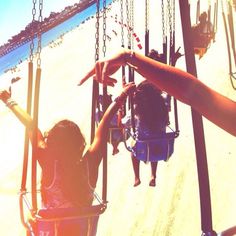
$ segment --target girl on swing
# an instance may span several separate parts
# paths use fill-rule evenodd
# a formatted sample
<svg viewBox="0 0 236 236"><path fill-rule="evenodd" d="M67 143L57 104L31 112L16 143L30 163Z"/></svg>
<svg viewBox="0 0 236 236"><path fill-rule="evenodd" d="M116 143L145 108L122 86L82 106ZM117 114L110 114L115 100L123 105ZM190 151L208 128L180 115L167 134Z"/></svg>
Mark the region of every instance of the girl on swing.
<svg viewBox="0 0 236 236"><path fill-rule="evenodd" d="M73 122L69 120L63 120L55 124L48 132L47 136L43 137L42 133L38 128L37 153L37 158L42 170L41 188L42 202L42 206L47 209L58 208L66 208L84 206L91 206L93 199L93 192L95 188L98 175L98 168L101 161L103 148L106 143L109 125L113 115L118 111L119 107L126 98L128 94L132 92L135 86L132 82L125 87L120 95L115 101L110 104L97 128L94 140L84 155L85 145L85 139L79 127ZM0 98L22 123L27 129L32 143L32 136L33 120L28 113L21 108L11 97L8 91L0 91ZM74 227L70 227L59 229L60 235L68 235L72 236L79 235L88 235L80 231L80 225ZM96 229L93 229L92 235L96 235Z"/></svg>
<svg viewBox="0 0 236 236"><path fill-rule="evenodd" d="M162 92L150 83L147 81L143 81L138 85L133 98L135 119L136 135L139 140L143 140L154 139L160 137L160 135L164 134L166 130L166 126L168 125L169 121L168 109L165 103L165 99L162 95ZM131 155L133 167L135 178L134 187L138 186L141 183L140 178L139 168L140 162L139 157L135 157L133 153ZM156 186L156 173L158 161L153 159L149 162L151 162L151 177L149 185L153 187ZM159 147L156 147L158 152Z"/></svg>

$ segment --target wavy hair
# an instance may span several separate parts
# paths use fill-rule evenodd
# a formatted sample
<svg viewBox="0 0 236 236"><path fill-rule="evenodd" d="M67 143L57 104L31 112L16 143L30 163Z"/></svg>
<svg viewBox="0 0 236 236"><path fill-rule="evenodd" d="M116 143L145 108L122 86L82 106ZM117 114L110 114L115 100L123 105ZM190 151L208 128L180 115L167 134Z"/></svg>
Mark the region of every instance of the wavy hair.
<svg viewBox="0 0 236 236"><path fill-rule="evenodd" d="M57 160L58 165L58 170L60 175L61 183L61 189L65 197L72 202L78 205L78 202L83 205L87 203L90 196L88 195L89 191L88 182L88 167L81 161L82 159L85 146L85 139L78 125L73 122L69 120L62 120L55 124L48 133L45 141L47 145L46 147L49 157L52 161Z"/></svg>
<svg viewBox="0 0 236 236"><path fill-rule="evenodd" d="M155 129L157 128L162 130L163 126L167 126L169 120L167 107L165 103L165 100L162 95L162 91L155 87L154 85L147 81L143 81L137 86L136 91L134 95L135 113L138 118L139 118L141 122L144 122L149 129Z"/></svg>

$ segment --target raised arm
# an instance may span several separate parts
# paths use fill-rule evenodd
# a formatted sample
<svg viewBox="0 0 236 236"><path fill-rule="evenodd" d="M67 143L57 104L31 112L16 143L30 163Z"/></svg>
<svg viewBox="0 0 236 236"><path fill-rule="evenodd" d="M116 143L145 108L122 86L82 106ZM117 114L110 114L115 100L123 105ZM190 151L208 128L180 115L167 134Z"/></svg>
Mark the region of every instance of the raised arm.
<svg viewBox="0 0 236 236"><path fill-rule="evenodd" d="M20 121L27 129L29 133L29 137L32 143L32 141L33 121L30 115L24 110L11 98L9 93L5 90L4 91L0 91L0 98L6 105L15 115ZM41 146L41 144L43 141L43 136L40 130L38 128L38 142Z"/></svg>
<svg viewBox="0 0 236 236"><path fill-rule="evenodd" d="M122 92L109 106L105 112L99 124L95 134L94 140L92 144L89 149L89 150L91 153L95 153L100 152L102 145L106 144L106 143L108 139L110 123L113 117L118 111L118 110L121 106L129 94L133 93L133 92L135 88L136 87L134 83L128 83L124 88Z"/></svg>
<svg viewBox="0 0 236 236"><path fill-rule="evenodd" d="M140 74L160 89L166 91L166 92L182 102L192 106L194 109L221 128L235 136L236 136L236 127L235 123L236 117L236 103L228 98L222 95L208 87L191 74L179 69L156 61L142 55L136 52L135 53L129 50L123 50L110 59L97 62L92 70L81 80L80 84L84 83L91 76L99 82L105 84L112 86L116 83L115 79L110 77L123 65L127 65L131 66Z"/></svg>

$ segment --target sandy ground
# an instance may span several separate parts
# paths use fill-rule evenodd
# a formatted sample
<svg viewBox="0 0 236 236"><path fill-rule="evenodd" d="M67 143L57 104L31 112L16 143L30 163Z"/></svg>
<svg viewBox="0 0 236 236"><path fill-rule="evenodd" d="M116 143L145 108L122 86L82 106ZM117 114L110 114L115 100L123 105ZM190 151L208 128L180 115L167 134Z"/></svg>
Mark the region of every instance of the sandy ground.
<svg viewBox="0 0 236 236"><path fill-rule="evenodd" d="M173 235L178 236L188 235L197 236L201 235L201 228L197 173L190 107L179 103L179 114L180 136L176 139L174 154L168 162L160 162L158 168L157 186L153 188L149 187L150 167L144 164L141 165L141 186L133 188L134 178L129 154L121 144L120 153L113 157L110 152L112 147L108 146L108 207L106 212L100 217L97 236L169 236ZM81 127L89 143L89 138L92 83L90 81L82 87L75 86L79 80L88 70L94 61L94 30L95 21L91 20L65 35L60 45L53 47L47 47L42 50L42 74L40 98L39 127L43 130L48 129L54 122L65 117L76 121ZM213 222L213 228L218 232L235 225L236 194L235 185L235 168L236 164L235 151L235 138L223 131L204 119L205 135L207 151L211 191ZM17 192L20 188L23 151L23 141L24 129L2 103L0 109L0 195L0 234L5 236L26 235L20 222ZM223 28L219 28L216 41L200 61L196 57L199 78L216 90L235 100L235 93L230 84L227 74L227 63L226 46L224 40ZM19 75L22 79L13 86L13 96L21 105L25 106L27 86L27 62L23 62L18 68L17 72L5 74L4 77L12 78ZM115 10L108 14L111 23L107 30L112 40L107 42L107 54L117 50L120 44L120 38L111 33L113 29L118 30L118 26L113 22L111 16L115 15ZM136 22L139 27L138 34L141 39L144 33L140 30L143 26L139 17ZM184 59L182 58L177 66L184 68ZM151 42L151 47L155 47L155 34ZM108 90L112 93L117 93L118 87ZM177 45L182 45L181 36L178 40ZM140 1L138 1L137 8L141 7Z"/></svg>

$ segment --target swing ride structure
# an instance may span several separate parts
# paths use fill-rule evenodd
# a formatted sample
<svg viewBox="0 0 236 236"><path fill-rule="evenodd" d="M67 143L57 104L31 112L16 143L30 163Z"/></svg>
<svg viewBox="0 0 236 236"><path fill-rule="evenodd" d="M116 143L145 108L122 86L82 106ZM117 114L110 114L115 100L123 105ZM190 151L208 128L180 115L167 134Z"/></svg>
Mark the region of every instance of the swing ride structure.
<svg viewBox="0 0 236 236"><path fill-rule="evenodd" d="M33 118L34 123L32 148L29 145L29 139L27 130L25 130L24 150L22 175L19 199L19 204L21 221L26 230L27 236L41 235L56 236L59 224L80 224L81 219L88 219L88 222L105 214L110 203L107 198L108 186L108 146L103 149L101 197L94 193L96 203L89 207L83 207L74 209L39 209L39 191L37 187L37 152L36 154L38 118L41 76L42 71L41 66L41 35L33 34L29 51L27 105L27 111ZM165 135L154 140L138 140L135 136L134 110L132 97L129 97L123 105L119 115L123 118L130 112L132 126L129 130L118 125L110 128L110 137L113 137L112 132L118 129L122 135L121 139L128 151L134 153L137 157L141 153L147 161L151 159L153 146L163 146L163 151L158 159L167 162L170 158L178 158L174 153L175 140L181 138L179 124L178 103L175 98L170 98L170 114L172 118L169 126L170 130ZM213 236L217 234L213 227L214 214L212 213L210 183L209 178L206 146L202 117L195 110L191 109L193 132L198 178L200 210L201 236ZM185 60L187 71L197 77L197 68L195 54L201 58L207 54L217 34L218 0L214 1L213 7L208 0L208 23L213 22L213 33L208 31L199 36L207 38L208 42L196 46L191 36L193 24L191 24L190 5L188 0L179 0L179 7ZM145 0L145 16L144 39L136 35L135 28L134 14L135 0L116 0L120 7L119 17L116 23L120 28L121 47L143 51L146 57L150 51L150 40L152 33L149 26L150 20L150 0ZM177 0L167 1L161 0L162 28L162 51L165 63L174 66L176 62L174 57L176 52L176 30L175 15ZM230 81L232 88L236 89L234 84L235 76L236 54L235 50L234 11L232 1L220 1L226 37ZM107 5L106 0L97 0L96 4L95 29L95 40L94 47L95 61L107 56L107 29L110 19L107 15ZM96 113L108 109L108 88L100 85L94 80L92 84L91 111L90 136L90 142L93 142L95 131L97 126ZM130 67L124 67L119 71L123 86L128 82L138 81L134 70ZM222 232L221 236L235 235L235 226ZM196 13L196 25L201 13L200 0L198 0ZM39 0L39 22L42 21L43 0ZM32 21L36 21L36 1L33 1ZM28 175L31 175L31 186L29 191L27 187ZM37 46L35 56L34 52L35 48L34 39L37 35ZM34 56L37 60L35 74L34 71ZM132 141L137 143L136 148L131 145ZM32 149L32 153L28 153Z"/></svg>

